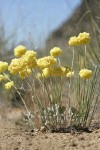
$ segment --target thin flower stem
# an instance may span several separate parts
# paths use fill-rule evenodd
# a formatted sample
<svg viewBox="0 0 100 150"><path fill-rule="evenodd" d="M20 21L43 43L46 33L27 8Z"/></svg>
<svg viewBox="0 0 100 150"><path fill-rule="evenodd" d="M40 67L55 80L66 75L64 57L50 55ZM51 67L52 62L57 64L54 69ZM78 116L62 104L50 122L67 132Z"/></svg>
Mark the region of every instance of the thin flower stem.
<svg viewBox="0 0 100 150"><path fill-rule="evenodd" d="M20 108L21 111L24 115L24 113L21 108L21 106L18 102L16 98L16 97L12 91L11 89L10 92L14 98L16 102Z"/></svg>
<svg viewBox="0 0 100 150"><path fill-rule="evenodd" d="M71 65L73 71L74 62L75 50L73 46L73 50L72 59L72 67Z"/></svg>
<svg viewBox="0 0 100 150"><path fill-rule="evenodd" d="M70 105L71 95L71 86L72 82L70 77L69 84L69 107L70 109ZM71 68L73 72L74 60L75 50L73 46L73 48L72 61L72 63Z"/></svg>
<svg viewBox="0 0 100 150"><path fill-rule="evenodd" d="M70 88L71 84L71 78L69 81L68 87L69 85L69 96L68 97L69 99L68 106L70 110L71 103L70 105L71 95L71 86Z"/></svg>
<svg viewBox="0 0 100 150"><path fill-rule="evenodd" d="M60 58L58 56L58 63L60 67L61 65Z"/></svg>
<svg viewBox="0 0 100 150"><path fill-rule="evenodd" d="M86 67L86 57L87 49L85 44L84 49L84 54L85 52L84 57L84 67Z"/></svg>
<svg viewBox="0 0 100 150"><path fill-rule="evenodd" d="M10 81L11 81L9 77L3 72L3 75Z"/></svg>
<svg viewBox="0 0 100 150"><path fill-rule="evenodd" d="M23 98L20 93L16 87L15 85L14 87L15 89L19 95L24 105L28 116L28 120L30 121L31 125L33 125L33 123L28 114L29 114L29 111L25 102Z"/></svg>
<svg viewBox="0 0 100 150"><path fill-rule="evenodd" d="M62 100L62 76L60 79L60 91L59 89L60 97L60 101L59 99L61 105Z"/></svg>

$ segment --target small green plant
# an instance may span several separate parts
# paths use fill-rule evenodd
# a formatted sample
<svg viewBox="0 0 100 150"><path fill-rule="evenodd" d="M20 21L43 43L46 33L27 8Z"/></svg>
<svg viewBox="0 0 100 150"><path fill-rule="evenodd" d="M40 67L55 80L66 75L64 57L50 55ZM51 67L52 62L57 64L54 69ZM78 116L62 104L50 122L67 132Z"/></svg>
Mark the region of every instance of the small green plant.
<svg viewBox="0 0 100 150"><path fill-rule="evenodd" d="M14 96L16 101L18 101L14 93L16 91L24 105L25 106L28 122L33 128L37 128L37 119L40 126L44 126L47 130L55 130L64 129L70 126L75 126L83 128L90 126L99 101L99 96L100 91L99 84L100 69L99 65L95 65L91 70L87 69L87 64L86 46L91 40L89 33L84 32L79 34L79 36L71 37L69 41L69 45L73 47L73 52L72 63L70 67L64 66L61 64L59 56L62 54L62 50L60 48L56 47L51 50L50 55L42 58L37 58L37 53L32 50L28 50L23 46L19 46L14 49L14 54L16 58L11 60L11 62L8 66L8 63L0 61L0 80L4 86L6 90L7 90ZM78 55L78 66L75 71L74 65L74 61L75 47L85 45L83 64L80 63L80 55ZM65 89L64 87L67 82L68 86L66 90L67 94L66 100L63 96ZM12 81L8 75L7 77L7 72L14 76ZM22 89L24 92L24 97L20 92ZM4 78L8 79L5 82ZM28 90L28 97L27 95Z"/></svg>

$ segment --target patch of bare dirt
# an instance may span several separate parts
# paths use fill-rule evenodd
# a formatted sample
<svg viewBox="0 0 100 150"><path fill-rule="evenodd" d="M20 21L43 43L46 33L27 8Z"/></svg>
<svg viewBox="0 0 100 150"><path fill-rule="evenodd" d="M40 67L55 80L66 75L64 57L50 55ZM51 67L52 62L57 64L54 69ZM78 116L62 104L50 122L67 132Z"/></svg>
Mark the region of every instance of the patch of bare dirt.
<svg viewBox="0 0 100 150"><path fill-rule="evenodd" d="M84 132L80 133L77 133L77 132L73 134L69 133L51 133L31 132L23 126L19 125L15 125L15 122L22 117L22 114L20 110L16 109L9 111L6 115L6 117L1 116L0 125L0 150L100 150L100 129L95 129L93 132L89 133Z"/></svg>

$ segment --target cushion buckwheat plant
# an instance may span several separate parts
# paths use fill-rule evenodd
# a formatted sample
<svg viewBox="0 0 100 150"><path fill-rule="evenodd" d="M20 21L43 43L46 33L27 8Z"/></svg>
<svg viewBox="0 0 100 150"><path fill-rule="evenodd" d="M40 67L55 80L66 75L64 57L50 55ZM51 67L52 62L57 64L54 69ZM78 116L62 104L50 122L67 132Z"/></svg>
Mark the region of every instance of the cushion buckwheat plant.
<svg viewBox="0 0 100 150"><path fill-rule="evenodd" d="M73 49L72 63L70 67L63 66L58 57L63 54L63 50L59 47L55 47L50 50L50 54L41 58L37 58L37 52L31 50L27 50L27 48L23 46L17 46L14 50L14 54L16 58L12 59L10 64L0 61L0 82L2 82L2 86L4 84L6 90L12 94L15 90L16 91L25 107L27 116L28 122L34 129L37 128L36 118L38 118L38 125L40 122L40 127L45 128L45 130L58 131L61 129L65 130L68 126L74 126L83 128L91 125L92 120L98 104L99 103L100 83L99 79L100 75L100 68L98 64L89 69L86 65L86 44L89 44L91 39L89 33L83 32L76 36L70 38L69 43L70 46L78 46L85 45L84 62L82 68L81 67L79 58L78 61L79 61L76 71L74 65L74 54L75 49ZM22 90L27 94L27 91L29 91L28 96L26 101L20 92ZM65 94L65 89L67 93L66 97L62 96ZM14 96L16 100L17 101L16 95ZM66 84L68 86L65 88ZM9 76L6 75L9 73ZM3 79L6 77L6 80ZM28 100L29 106L27 103ZM19 90L19 86L20 88L21 90Z"/></svg>

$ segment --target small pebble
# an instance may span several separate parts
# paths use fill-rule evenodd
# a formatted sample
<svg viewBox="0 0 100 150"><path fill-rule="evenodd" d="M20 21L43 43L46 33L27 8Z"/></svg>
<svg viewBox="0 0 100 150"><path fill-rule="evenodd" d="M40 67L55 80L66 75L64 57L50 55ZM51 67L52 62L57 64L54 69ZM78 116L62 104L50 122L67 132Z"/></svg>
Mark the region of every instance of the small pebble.
<svg viewBox="0 0 100 150"><path fill-rule="evenodd" d="M42 126L40 130L42 133L46 132L46 127Z"/></svg>

